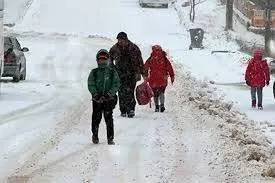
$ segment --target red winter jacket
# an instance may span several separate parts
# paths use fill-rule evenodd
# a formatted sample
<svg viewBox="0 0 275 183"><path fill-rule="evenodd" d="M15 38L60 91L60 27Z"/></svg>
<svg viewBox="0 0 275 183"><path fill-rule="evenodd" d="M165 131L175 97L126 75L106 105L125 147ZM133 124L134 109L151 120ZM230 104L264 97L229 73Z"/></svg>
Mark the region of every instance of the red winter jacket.
<svg viewBox="0 0 275 183"><path fill-rule="evenodd" d="M254 57L250 60L246 70L245 79L249 84L252 87L263 87L267 84L266 83L270 81L270 77L269 68L266 60L262 60L263 55L262 51L258 50L254 52Z"/></svg>
<svg viewBox="0 0 275 183"><path fill-rule="evenodd" d="M152 52L150 58L146 61L145 66L145 71L147 74L147 76L149 71L149 75L148 80L149 84L152 89L162 87L166 87L168 83L168 76L170 76L172 84L174 81L174 76L175 78L174 72L172 66L165 53L160 46L157 45L152 47Z"/></svg>

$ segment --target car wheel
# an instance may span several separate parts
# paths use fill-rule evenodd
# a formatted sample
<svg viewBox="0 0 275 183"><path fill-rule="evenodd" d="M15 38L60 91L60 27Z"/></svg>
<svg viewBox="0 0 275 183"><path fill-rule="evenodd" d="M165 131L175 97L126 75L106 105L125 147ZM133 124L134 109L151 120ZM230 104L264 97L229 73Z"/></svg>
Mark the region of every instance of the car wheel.
<svg viewBox="0 0 275 183"><path fill-rule="evenodd" d="M21 66L21 64L13 77L13 81L15 82L19 82L21 77L20 72Z"/></svg>
<svg viewBox="0 0 275 183"><path fill-rule="evenodd" d="M20 80L20 76L18 75L14 76L13 77L13 81L15 82L19 82Z"/></svg>
<svg viewBox="0 0 275 183"><path fill-rule="evenodd" d="M25 80L25 75L23 74L20 75L20 80Z"/></svg>
<svg viewBox="0 0 275 183"><path fill-rule="evenodd" d="M26 80L26 70L24 70L20 77L20 80Z"/></svg>
<svg viewBox="0 0 275 183"><path fill-rule="evenodd" d="M168 8L168 4L163 4L162 7L164 8Z"/></svg>

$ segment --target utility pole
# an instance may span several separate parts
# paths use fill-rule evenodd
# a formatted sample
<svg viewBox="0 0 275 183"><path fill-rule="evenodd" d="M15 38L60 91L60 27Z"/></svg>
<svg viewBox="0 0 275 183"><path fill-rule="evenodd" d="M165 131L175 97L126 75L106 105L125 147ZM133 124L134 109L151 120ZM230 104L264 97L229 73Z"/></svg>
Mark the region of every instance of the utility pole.
<svg viewBox="0 0 275 183"><path fill-rule="evenodd" d="M271 55L270 44L272 40L272 31L271 27L272 23L272 11L271 0L267 0L265 6L265 52L267 56L270 56Z"/></svg>
<svg viewBox="0 0 275 183"><path fill-rule="evenodd" d="M226 0L226 22L225 31L232 30L233 30L233 6L234 0Z"/></svg>

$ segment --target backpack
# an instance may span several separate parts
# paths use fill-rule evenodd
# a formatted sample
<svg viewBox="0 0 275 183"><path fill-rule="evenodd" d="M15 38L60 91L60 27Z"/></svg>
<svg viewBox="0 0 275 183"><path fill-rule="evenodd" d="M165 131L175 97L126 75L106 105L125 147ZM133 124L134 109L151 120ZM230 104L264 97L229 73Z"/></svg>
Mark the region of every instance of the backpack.
<svg viewBox="0 0 275 183"><path fill-rule="evenodd" d="M143 83L137 86L136 91L136 98L139 105L146 105L151 102L151 98L155 95L154 94L151 88L148 84L147 82L143 82Z"/></svg>

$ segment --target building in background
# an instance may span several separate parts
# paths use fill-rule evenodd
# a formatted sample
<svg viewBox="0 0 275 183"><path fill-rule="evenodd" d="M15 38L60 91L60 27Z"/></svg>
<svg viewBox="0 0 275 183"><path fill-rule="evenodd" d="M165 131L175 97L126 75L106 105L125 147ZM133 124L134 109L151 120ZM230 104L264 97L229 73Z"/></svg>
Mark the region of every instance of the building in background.
<svg viewBox="0 0 275 183"><path fill-rule="evenodd" d="M247 20L246 23L249 26L262 29L265 28L266 21L265 12L265 1L257 0L234 0L234 3L235 11L238 11L245 16ZM275 12L273 9L272 14L272 28L275 28ZM275 7L275 2L274 0L270 2L272 6Z"/></svg>

